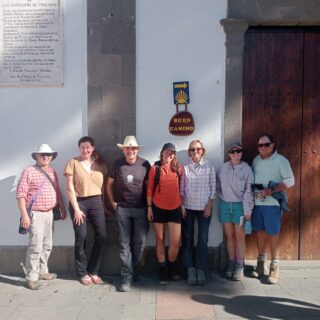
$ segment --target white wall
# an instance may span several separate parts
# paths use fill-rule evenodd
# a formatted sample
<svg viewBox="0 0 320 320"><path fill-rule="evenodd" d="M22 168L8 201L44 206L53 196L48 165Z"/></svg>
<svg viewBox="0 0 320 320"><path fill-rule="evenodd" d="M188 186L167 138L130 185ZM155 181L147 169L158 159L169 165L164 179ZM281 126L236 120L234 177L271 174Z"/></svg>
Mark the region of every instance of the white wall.
<svg viewBox="0 0 320 320"><path fill-rule="evenodd" d="M137 135L139 143L146 145L141 154L153 162L158 159L159 152L163 143L170 141L174 143L179 151L179 156L182 161L186 160L186 150L190 140L197 138L203 141L207 149L207 157L212 160L217 168L223 161L222 139L225 84L224 70L225 60L225 36L219 21L226 16L227 0L164 0L160 1L152 0L137 0L136 18L137 64ZM173 99L172 83L177 81L189 81L191 102L188 109L193 115L195 123L195 131L193 135L184 137L179 137L171 135L168 130L169 121L176 111ZM209 242L211 246L216 246L222 241L222 230L217 218L217 211L214 209L215 214L211 224Z"/></svg>
<svg viewBox="0 0 320 320"><path fill-rule="evenodd" d="M65 85L60 88L48 87L50 88L36 87L30 88L0 87L0 135L2 139L0 151L0 194L1 198L0 221L0 245L20 245L27 244L27 236L18 235L17 231L19 218L19 213L15 198L15 187L22 169L35 163L30 155L40 143L47 143L59 153L57 158L52 164L58 173L62 190L65 196L65 179L62 175L63 169L68 159L78 153L77 142L82 135L87 133L87 116L86 111L87 103L86 32L86 0L65 0L64 21L65 51ZM57 222L55 226L54 241L55 245L73 245L74 239L72 226L69 216L67 221Z"/></svg>

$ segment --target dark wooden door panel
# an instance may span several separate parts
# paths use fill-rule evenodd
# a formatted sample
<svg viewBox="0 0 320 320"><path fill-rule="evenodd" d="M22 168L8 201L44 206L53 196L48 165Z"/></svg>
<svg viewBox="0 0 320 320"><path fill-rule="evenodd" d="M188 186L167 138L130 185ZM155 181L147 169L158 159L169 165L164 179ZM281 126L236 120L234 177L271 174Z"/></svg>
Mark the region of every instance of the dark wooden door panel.
<svg viewBox="0 0 320 320"><path fill-rule="evenodd" d="M286 31L282 32L267 31L263 32L247 32L245 40L244 60L243 119L242 141L245 151L245 159L250 163L257 154L257 148L256 137L263 132L268 132L274 135L279 152L289 159L295 175L296 186L289 190L289 195L291 212L284 217L281 235L282 250L281 259L298 259L299 235L300 189L301 155L301 145L302 141L301 132L303 76L303 33ZM254 235L247 238L247 258L255 258L257 254Z"/></svg>
<svg viewBox="0 0 320 320"><path fill-rule="evenodd" d="M301 197L300 240L300 252L301 259L320 259L320 58L320 32L309 32L305 34L304 75L303 117L302 163Z"/></svg>

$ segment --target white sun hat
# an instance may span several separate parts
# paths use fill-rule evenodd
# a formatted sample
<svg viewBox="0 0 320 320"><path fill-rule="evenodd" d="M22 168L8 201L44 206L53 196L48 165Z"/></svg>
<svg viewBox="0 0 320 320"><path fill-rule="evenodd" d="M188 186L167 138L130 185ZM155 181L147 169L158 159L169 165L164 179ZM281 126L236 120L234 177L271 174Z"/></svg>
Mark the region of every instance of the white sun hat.
<svg viewBox="0 0 320 320"><path fill-rule="evenodd" d="M37 150L31 154L32 158L35 160L37 160L36 157L37 154L45 153L52 154L52 161L56 158L58 153L57 152L52 150L50 146L47 144L40 144L37 148Z"/></svg>
<svg viewBox="0 0 320 320"><path fill-rule="evenodd" d="M126 136L123 144L118 143L117 146L122 149L122 148L127 147L143 147L143 145L138 145L138 143L135 136Z"/></svg>

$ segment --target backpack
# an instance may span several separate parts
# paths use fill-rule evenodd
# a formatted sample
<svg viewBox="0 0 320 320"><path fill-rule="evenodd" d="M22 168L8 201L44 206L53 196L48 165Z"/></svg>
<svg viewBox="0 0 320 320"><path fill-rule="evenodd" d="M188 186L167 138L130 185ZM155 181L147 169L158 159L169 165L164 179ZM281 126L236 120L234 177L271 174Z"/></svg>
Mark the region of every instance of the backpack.
<svg viewBox="0 0 320 320"><path fill-rule="evenodd" d="M154 164L156 168L156 172L154 180L153 194L154 194L157 187L159 185L158 191L160 192L160 186L159 184L161 172L161 161L159 160L155 162L154 163ZM180 179L181 175L179 169L180 169L180 165L179 168L176 172L177 175L179 180L179 187L180 185Z"/></svg>

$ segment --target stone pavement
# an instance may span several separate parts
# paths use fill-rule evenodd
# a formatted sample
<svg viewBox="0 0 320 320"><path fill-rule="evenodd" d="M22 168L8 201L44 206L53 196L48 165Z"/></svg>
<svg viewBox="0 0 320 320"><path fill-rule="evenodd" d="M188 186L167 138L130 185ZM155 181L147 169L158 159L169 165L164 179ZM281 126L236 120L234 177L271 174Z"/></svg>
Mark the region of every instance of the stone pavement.
<svg viewBox="0 0 320 320"><path fill-rule="evenodd" d="M282 262L281 275L281 282L277 285L269 285L256 279L245 277L243 281L239 282L228 281L218 274L210 272L208 284L202 287L198 286L188 286L185 281L172 282L167 286L158 286L156 275L152 274L144 274L140 282L132 288L131 292L123 293L115 291L119 281L117 277L104 277L106 284L87 287L82 286L73 276L61 276L52 282L47 282L40 291L32 291L25 288L23 278L15 276L0 275L0 319L20 320L90 320L103 319L118 320L185 319L209 320L216 319L301 319L305 320L314 319L320 320L320 261L291 262Z"/></svg>

